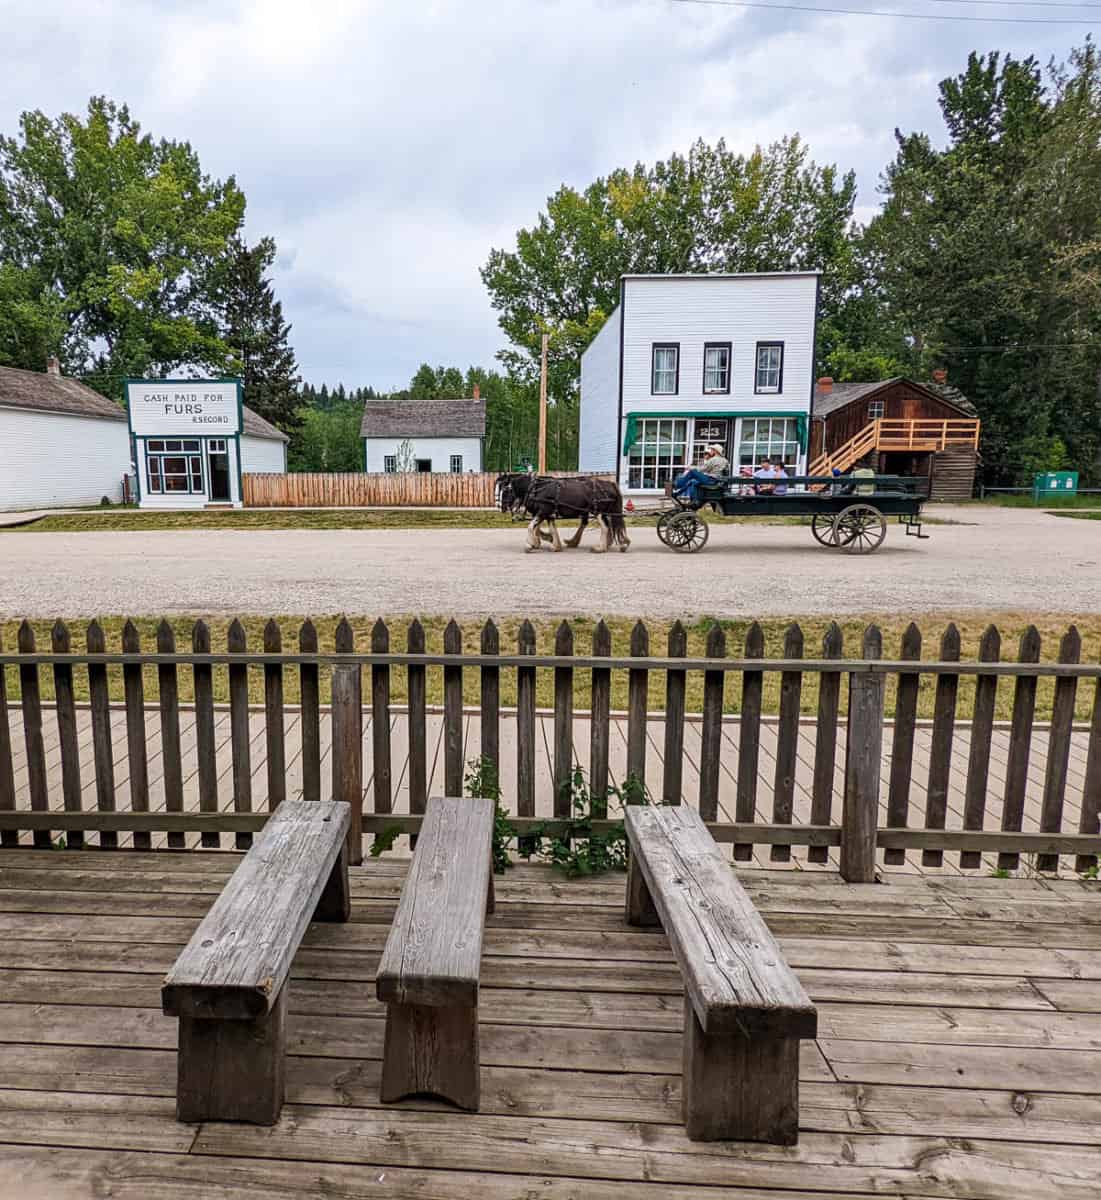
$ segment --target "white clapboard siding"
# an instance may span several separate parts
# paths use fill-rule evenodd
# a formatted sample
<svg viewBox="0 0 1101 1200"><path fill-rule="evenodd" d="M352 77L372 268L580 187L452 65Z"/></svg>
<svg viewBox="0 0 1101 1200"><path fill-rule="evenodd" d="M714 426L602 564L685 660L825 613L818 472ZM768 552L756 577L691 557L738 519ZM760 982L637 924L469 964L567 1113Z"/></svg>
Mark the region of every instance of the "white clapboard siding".
<svg viewBox="0 0 1101 1200"><path fill-rule="evenodd" d="M286 444L283 440L242 435L241 444L242 470L247 473L281 473L286 471Z"/></svg>
<svg viewBox="0 0 1101 1200"><path fill-rule="evenodd" d="M579 469L583 471L610 472L615 470L617 443L619 368L620 308L616 308L582 356L579 452Z"/></svg>

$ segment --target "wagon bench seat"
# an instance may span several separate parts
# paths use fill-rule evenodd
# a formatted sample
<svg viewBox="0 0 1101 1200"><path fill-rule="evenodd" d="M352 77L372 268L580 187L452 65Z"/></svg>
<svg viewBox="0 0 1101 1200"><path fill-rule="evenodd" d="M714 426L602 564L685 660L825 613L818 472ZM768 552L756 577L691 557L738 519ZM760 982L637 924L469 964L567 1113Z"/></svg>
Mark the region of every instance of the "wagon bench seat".
<svg viewBox="0 0 1101 1200"><path fill-rule="evenodd" d="M694 1140L730 1139L788 1144L797 1142L799 1039L817 1036L817 1011L698 813L689 807L627 807L626 829L631 851L627 891L627 919L630 924L663 926L685 981L683 1112L688 1136Z"/></svg>
<svg viewBox="0 0 1101 1200"><path fill-rule="evenodd" d="M272 1124L278 1119L284 1097L285 1023L289 969L310 920L347 921L350 913L346 840L351 816L348 803L286 801L275 811L174 964L162 986L162 1011L179 1018L177 1117L182 1121L222 1120Z"/></svg>

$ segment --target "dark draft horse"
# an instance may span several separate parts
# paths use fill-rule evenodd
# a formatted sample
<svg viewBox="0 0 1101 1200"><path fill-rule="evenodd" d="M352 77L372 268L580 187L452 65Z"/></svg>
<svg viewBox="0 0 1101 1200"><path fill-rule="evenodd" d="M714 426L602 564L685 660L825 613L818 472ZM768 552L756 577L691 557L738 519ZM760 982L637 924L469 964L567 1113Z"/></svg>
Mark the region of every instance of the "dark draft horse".
<svg viewBox="0 0 1101 1200"><path fill-rule="evenodd" d="M555 551L577 547L591 517L599 518L601 526L601 543L592 550L597 553L607 552L614 540L621 552L625 552L630 544L623 515L623 502L619 486L612 481L591 476L560 478L523 473L508 473L497 476L496 487L501 510L517 516L524 512L528 517L527 552L539 550L543 539L550 541ZM579 526L575 535L563 544L557 529L556 520L579 518ZM550 534L542 532L543 523L548 525Z"/></svg>

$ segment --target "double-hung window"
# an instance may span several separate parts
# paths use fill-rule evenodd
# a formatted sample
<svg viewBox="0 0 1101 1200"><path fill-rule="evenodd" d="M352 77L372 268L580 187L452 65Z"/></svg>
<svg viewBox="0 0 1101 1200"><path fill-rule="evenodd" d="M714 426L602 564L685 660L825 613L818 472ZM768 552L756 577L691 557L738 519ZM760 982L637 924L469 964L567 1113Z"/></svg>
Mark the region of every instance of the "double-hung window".
<svg viewBox="0 0 1101 1200"><path fill-rule="evenodd" d="M450 457L450 474L463 474L463 456L460 454L452 454Z"/></svg>
<svg viewBox="0 0 1101 1200"><path fill-rule="evenodd" d="M202 465L201 444L198 439L153 439L146 442L147 479L149 494L205 494Z"/></svg>
<svg viewBox="0 0 1101 1200"><path fill-rule="evenodd" d="M758 342L756 348L755 379L755 392L759 394L764 393L778 393L782 391L783 353L785 345L781 342Z"/></svg>
<svg viewBox="0 0 1101 1200"><path fill-rule="evenodd" d="M651 394L656 395L674 395L678 394L679 374L679 343L654 343L652 349L652 379Z"/></svg>
<svg viewBox="0 0 1101 1200"><path fill-rule="evenodd" d="M388 474L397 473L397 455L385 455L383 461L383 471Z"/></svg>
<svg viewBox="0 0 1101 1200"><path fill-rule="evenodd" d="M728 394L730 389L731 343L707 343L704 347L703 392L707 394Z"/></svg>
<svg viewBox="0 0 1101 1200"><path fill-rule="evenodd" d="M868 407L868 420L874 420L883 418L885 410L885 403L883 399L870 401Z"/></svg>

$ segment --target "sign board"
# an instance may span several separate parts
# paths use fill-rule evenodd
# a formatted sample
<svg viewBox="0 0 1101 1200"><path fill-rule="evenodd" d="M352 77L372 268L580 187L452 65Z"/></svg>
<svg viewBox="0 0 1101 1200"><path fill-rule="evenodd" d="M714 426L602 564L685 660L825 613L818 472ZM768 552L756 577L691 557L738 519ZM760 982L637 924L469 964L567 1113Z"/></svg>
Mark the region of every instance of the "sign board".
<svg viewBox="0 0 1101 1200"><path fill-rule="evenodd" d="M131 431L138 436L231 435L240 433L240 418L239 387L237 381L178 380L129 382L127 386L127 401Z"/></svg>
<svg viewBox="0 0 1101 1200"><path fill-rule="evenodd" d="M1035 497L1073 496L1077 494L1078 484L1078 472L1074 471L1053 472L1039 473L1034 476L1033 492Z"/></svg>
<svg viewBox="0 0 1101 1200"><path fill-rule="evenodd" d="M697 419L694 436L697 443L702 441L720 444L725 444L728 436L728 422L724 420L711 420Z"/></svg>

